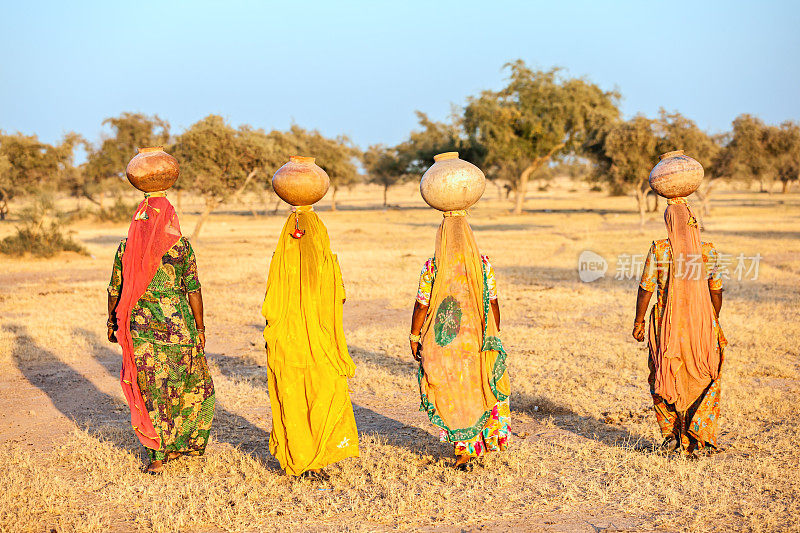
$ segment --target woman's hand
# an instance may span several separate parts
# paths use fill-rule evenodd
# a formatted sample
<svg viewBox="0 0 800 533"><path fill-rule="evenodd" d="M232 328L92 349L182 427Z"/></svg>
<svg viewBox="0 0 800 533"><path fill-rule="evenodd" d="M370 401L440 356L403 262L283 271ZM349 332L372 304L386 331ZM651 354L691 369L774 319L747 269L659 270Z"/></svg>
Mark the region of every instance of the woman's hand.
<svg viewBox="0 0 800 533"><path fill-rule="evenodd" d="M116 329L114 326L108 326L108 329L107 334L109 342L114 343L118 343L118 340L115 333Z"/></svg>
<svg viewBox="0 0 800 533"><path fill-rule="evenodd" d="M419 347L420 349L420 343L418 342L410 341L411 352L413 357L417 362L421 361L421 357Z"/></svg>
<svg viewBox="0 0 800 533"><path fill-rule="evenodd" d="M645 322L635 322L633 327L632 336L639 342L643 342L645 338Z"/></svg>
<svg viewBox="0 0 800 533"><path fill-rule="evenodd" d="M202 350L205 351L206 339L205 331L203 329L202 331L198 331L198 339L200 343L201 347Z"/></svg>

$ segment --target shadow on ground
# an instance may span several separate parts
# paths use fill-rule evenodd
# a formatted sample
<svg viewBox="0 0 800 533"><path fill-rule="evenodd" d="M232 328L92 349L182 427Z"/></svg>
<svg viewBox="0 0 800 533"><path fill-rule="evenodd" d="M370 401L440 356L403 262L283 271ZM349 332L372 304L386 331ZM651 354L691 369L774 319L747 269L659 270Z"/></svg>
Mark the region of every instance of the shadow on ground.
<svg viewBox="0 0 800 533"><path fill-rule="evenodd" d="M383 439L392 446L403 447L416 454L424 453L439 458L447 453L446 447L440 444L438 440L426 430L382 414L366 406L353 403L358 431L360 435L374 435ZM249 362L240 357L209 353L209 360L215 363L223 375L235 380L247 380L252 386L267 390L266 367ZM393 375L407 377L416 373L416 363L404 362L381 353L368 351L355 346L349 346L350 353L357 365L365 361L381 366ZM416 398L408 404L410 409L415 409L418 405Z"/></svg>
<svg viewBox="0 0 800 533"><path fill-rule="evenodd" d="M64 363L52 352L38 345L29 334L25 326L13 324L3 327L14 336L11 354L17 367L27 380L46 394L60 413L74 422L80 429L90 432L100 432L117 447L138 453L142 451L132 431L120 431L131 426L126 413L127 407L122 401L102 392L88 379L68 365ZM34 353L31 361L23 354Z"/></svg>
<svg viewBox="0 0 800 533"><path fill-rule="evenodd" d="M211 434L215 440L231 445L262 460L269 467L277 466L268 452L269 432L258 426L241 416L233 413L222 407L219 396L217 396L213 423ZM75 328L74 334L85 341L90 348L92 356L108 373L113 379L118 379L121 362L121 356L104 340L100 339L90 331L80 328Z"/></svg>
<svg viewBox="0 0 800 533"><path fill-rule="evenodd" d="M525 414L541 422L551 420L559 428L589 440L593 440L609 446L635 450L645 453L652 453L656 444L651 440L628 432L625 428L618 424L619 420L629 416L634 417L651 416L650 412L644 413L634 413L627 411L619 414L613 413L609 416L611 423L590 416L580 415L574 412L567 407L543 397L533 396L523 393L516 393L512 390L510 403L512 411ZM655 420L653 415L653 424Z"/></svg>

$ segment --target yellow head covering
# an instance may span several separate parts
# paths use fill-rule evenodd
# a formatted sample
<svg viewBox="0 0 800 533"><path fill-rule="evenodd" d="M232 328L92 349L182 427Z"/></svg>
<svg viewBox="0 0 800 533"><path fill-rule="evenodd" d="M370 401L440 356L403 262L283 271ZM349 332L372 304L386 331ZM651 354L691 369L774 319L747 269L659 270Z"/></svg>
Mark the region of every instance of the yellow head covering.
<svg viewBox="0 0 800 533"><path fill-rule="evenodd" d="M273 427L270 438L270 450L289 475L298 475L307 470L320 468L345 457L358 456L358 437L346 379L354 375L355 366L348 352L343 329L342 312L345 295L337 257L331 252L327 230L315 212L306 208L299 208L287 218L271 263L262 313L267 322L264 332L268 352L267 359L270 399L273 418Z"/></svg>

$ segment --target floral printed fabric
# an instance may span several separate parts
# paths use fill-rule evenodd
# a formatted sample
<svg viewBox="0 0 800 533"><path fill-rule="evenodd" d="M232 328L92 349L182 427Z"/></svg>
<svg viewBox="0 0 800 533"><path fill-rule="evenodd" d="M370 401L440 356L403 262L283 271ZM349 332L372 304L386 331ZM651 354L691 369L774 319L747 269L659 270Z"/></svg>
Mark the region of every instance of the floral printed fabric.
<svg viewBox="0 0 800 533"><path fill-rule="evenodd" d="M659 286L659 301L662 301L668 278L669 267L672 263L672 252L668 239L661 239L653 242L647 255L644 266L640 285L642 289L652 292ZM693 275L692 269L704 268L710 281L709 286L711 290L721 290L723 283L719 254L712 243L702 242L702 265L698 262L694 264L690 258L683 267L687 275Z"/></svg>
<svg viewBox="0 0 800 533"><path fill-rule="evenodd" d="M183 237L162 258L161 264L145 292L132 310L130 327L133 340L138 382L152 423L161 438L162 446L159 450L148 450L152 460L162 460L170 451L193 455L203 455L207 443L214 412L215 400L213 383L197 333L187 294L200 289L194 253L187 239ZM123 282L122 275L122 259L126 243L123 239L117 251L108 292L112 296L119 296Z"/></svg>
<svg viewBox="0 0 800 533"><path fill-rule="evenodd" d="M435 277L435 266L433 258L429 258L424 264L420 274L419 285L416 300L422 305L428 306L430 303L430 299L433 281ZM496 285L495 274L493 267L489 260L488 256L482 255L481 258L483 262L486 275L486 282L490 300L495 300L498 298Z"/></svg>
<svg viewBox="0 0 800 533"><path fill-rule="evenodd" d="M656 417L663 439L673 435L681 443L681 449L685 451L692 445L698 449L710 444L716 447L718 425L720 414L721 378L713 381L702 395L683 413L677 411L674 405L668 403L654 392L655 370L651 354L648 361L650 370L648 380ZM646 259L640 284L641 289L651 292L657 291L657 298L650 315L651 328L661 320L666 300L666 290L669 277L669 269L672 265L672 253L668 239L661 239L653 242ZM722 272L719 266L719 255L712 243L702 244L702 265L693 268L689 260L683 269L703 268L708 279L710 290L722 290L723 286ZM718 334L718 348L722 353L727 342L716 316L712 323Z"/></svg>
<svg viewBox="0 0 800 533"><path fill-rule="evenodd" d="M456 456L480 457L488 452L503 451L507 449L511 437L509 400L507 394L504 399L495 404L477 435L467 440L458 440L452 439L445 428L440 427L440 441L453 443ZM461 311L456 300L451 297L443 299L436 312L437 317L434 323L434 331L437 344L444 347L451 342L460 328ZM424 264L420 275L419 286L416 301L423 305L430 305L431 292L436 273L434 258L429 258ZM498 297L494 270L487 256L481 255L488 299L495 301ZM487 349L498 349L493 347L483 347Z"/></svg>
<svg viewBox="0 0 800 533"><path fill-rule="evenodd" d="M701 449L707 445L717 446L717 432L720 415L721 379L714 380L706 391L683 413L676 410L674 405L666 403L660 396L651 392L656 418L663 439L672 436L679 440L681 450L688 451L693 444L696 449ZM652 390L654 379L654 371L651 359L649 382Z"/></svg>
<svg viewBox="0 0 800 533"><path fill-rule="evenodd" d="M488 452L504 451L508 446L511 434L510 425L510 414L509 399L496 403L484 428L475 438L465 441L459 441L455 443L455 455L460 456L479 457ZM440 441L449 442L446 430L440 429Z"/></svg>

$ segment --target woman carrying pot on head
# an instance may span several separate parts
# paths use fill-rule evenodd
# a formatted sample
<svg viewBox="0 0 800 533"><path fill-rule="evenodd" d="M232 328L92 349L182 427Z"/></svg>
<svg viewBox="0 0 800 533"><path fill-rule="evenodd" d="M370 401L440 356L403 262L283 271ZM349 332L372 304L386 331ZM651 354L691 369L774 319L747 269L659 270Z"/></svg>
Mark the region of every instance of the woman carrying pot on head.
<svg viewBox="0 0 800 533"><path fill-rule="evenodd" d="M720 376L724 348L727 344L718 320L722 302L722 274L718 267L719 256L712 243L702 242L697 222L690 210L686 197L697 189L703 176L703 166L680 151L664 153L650 175L650 185L659 194L667 198L665 217L668 238L653 242L648 253L638 291L635 320L632 335L639 343L645 340L645 315L652 293L657 289L657 300L650 313L648 343L649 353L649 383L656 417L663 440L660 448L666 452L679 451L688 458L716 451L721 389Z"/></svg>
<svg viewBox="0 0 800 533"><path fill-rule="evenodd" d="M426 261L421 272L417 297L412 316L410 340L412 356L421 363L418 375L422 410L426 411L432 423L439 427L441 440L452 444L456 455L455 468L469 470L472 460L488 452L504 450L510 439L509 381L505 363L506 355L499 337L500 315L493 269L487 257L480 254L472 231L467 221L465 209L477 202L485 188L485 177L477 167L458 158L457 152L436 155L434 164L422 178L420 187L423 198L432 207L445 213L437 233L434 256Z"/></svg>
<svg viewBox="0 0 800 533"><path fill-rule="evenodd" d="M346 458L359 456L357 429L348 388L348 379L354 376L355 366L349 354L343 330L342 313L345 293L337 257L331 251L327 229L311 206L324 196L330 184L326 172L314 163L314 158L292 156L289 162L276 172L271 183L277 195L294 207L284 226L270 264L266 294L262 309L266 322L264 333L267 352L268 383L273 423L269 442L270 452L276 457L287 474L319 480L328 479L323 467Z"/></svg>
<svg viewBox="0 0 800 533"><path fill-rule="evenodd" d="M115 257L108 293L108 339L121 345L123 353L121 384L131 410L131 423L140 441L147 449L151 461L145 471L152 474L162 473L165 462L186 455L202 455L207 444L215 406L214 388L204 354L205 340L202 296L194 253L187 239L182 236L177 215L164 193L177 180L179 169L176 159L157 148L142 148L126 167L126 174L133 186L145 193L145 198L139 205L130 225L127 238L120 243Z"/></svg>

